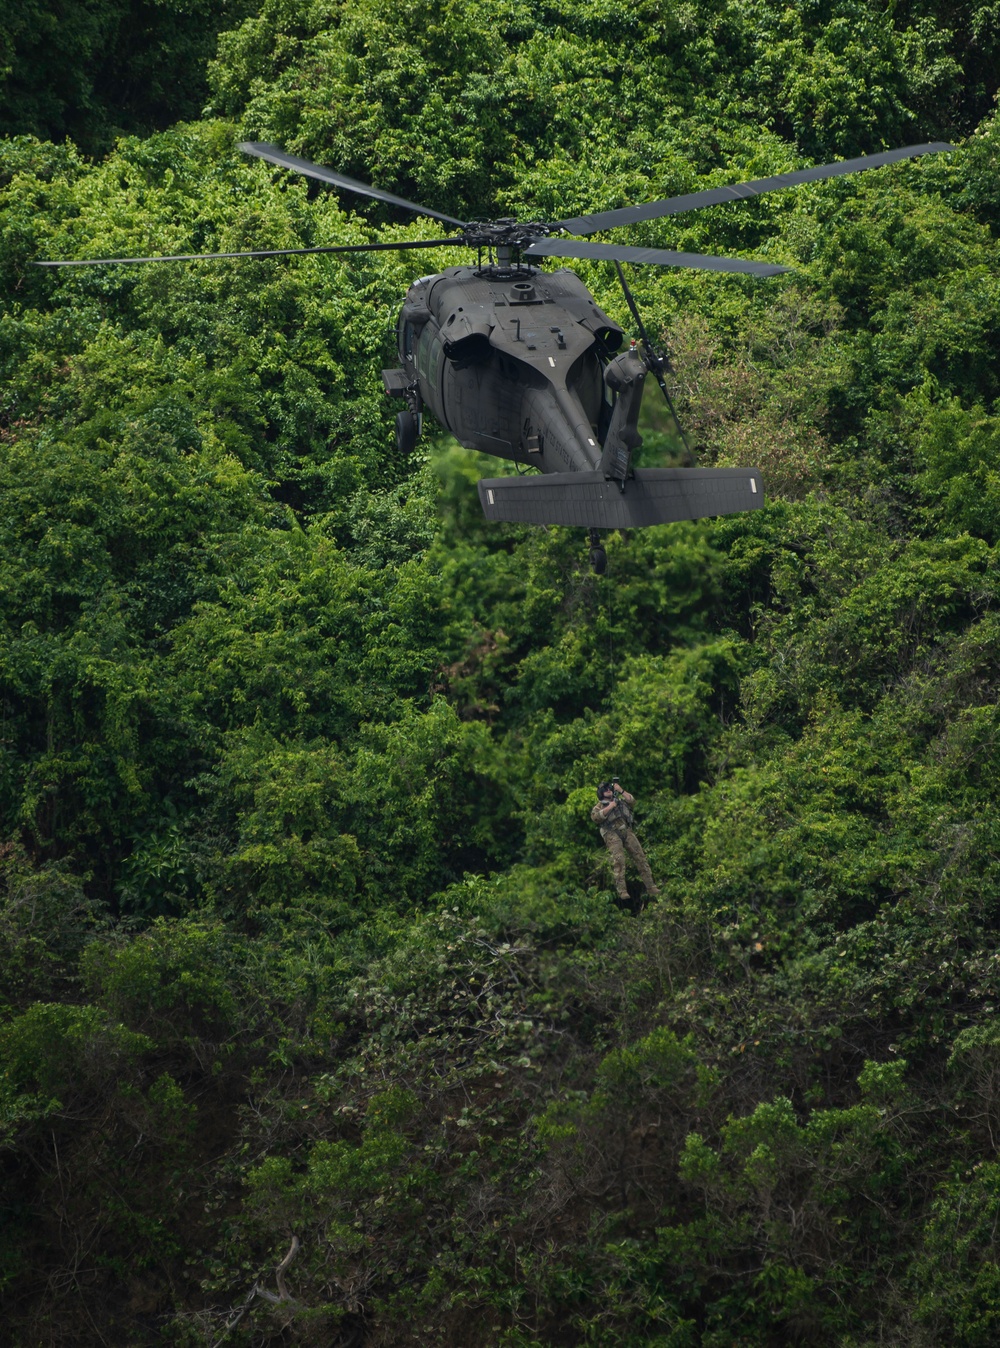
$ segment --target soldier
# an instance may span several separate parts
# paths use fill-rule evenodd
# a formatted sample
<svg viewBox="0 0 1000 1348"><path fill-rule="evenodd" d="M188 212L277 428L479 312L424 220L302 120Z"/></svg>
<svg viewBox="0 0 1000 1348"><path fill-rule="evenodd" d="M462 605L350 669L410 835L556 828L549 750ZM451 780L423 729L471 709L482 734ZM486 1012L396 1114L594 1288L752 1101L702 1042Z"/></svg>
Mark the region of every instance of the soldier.
<svg viewBox="0 0 1000 1348"><path fill-rule="evenodd" d="M597 803L591 811L591 819L600 825L600 832L611 855L617 892L620 899L629 900L625 877L625 849L633 858L647 893L651 897L657 897L659 893L640 842L632 829L634 796L622 789L616 777L610 782L602 782L597 789Z"/></svg>

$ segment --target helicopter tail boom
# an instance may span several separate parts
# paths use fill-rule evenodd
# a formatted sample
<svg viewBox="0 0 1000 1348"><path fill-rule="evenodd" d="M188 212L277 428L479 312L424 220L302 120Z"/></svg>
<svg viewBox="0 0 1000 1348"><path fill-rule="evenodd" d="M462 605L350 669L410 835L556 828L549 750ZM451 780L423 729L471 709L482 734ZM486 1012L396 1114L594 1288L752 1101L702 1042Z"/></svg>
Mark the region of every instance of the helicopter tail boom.
<svg viewBox="0 0 1000 1348"><path fill-rule="evenodd" d="M488 520L602 529L624 529L736 513L758 508L765 502L760 470L746 468L638 469L623 493L616 482L607 480L600 471L543 474L539 476L482 479L478 485L481 504Z"/></svg>

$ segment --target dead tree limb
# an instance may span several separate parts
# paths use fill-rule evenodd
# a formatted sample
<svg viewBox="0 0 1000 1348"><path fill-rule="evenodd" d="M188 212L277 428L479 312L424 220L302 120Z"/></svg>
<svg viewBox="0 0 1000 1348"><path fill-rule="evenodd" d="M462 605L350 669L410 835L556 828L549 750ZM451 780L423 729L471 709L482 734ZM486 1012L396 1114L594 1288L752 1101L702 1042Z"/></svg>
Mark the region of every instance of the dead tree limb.
<svg viewBox="0 0 1000 1348"><path fill-rule="evenodd" d="M275 1270L275 1280L278 1290L278 1295L274 1295L262 1285L262 1277L258 1278L250 1289L243 1303L230 1313L230 1317L219 1336L212 1345L212 1348L220 1348L231 1333L251 1310L254 1302L258 1297L274 1305L287 1304L295 1305L294 1299L288 1291L283 1277L299 1250L301 1243L296 1235L293 1235L290 1248Z"/></svg>

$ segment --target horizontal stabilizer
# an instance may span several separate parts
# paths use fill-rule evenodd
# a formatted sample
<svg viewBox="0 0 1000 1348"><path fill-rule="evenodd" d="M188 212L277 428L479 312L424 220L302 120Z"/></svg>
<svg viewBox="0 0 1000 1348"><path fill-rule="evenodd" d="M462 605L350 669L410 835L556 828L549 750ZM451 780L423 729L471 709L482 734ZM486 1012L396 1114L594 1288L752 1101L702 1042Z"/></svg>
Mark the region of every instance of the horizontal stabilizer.
<svg viewBox="0 0 1000 1348"><path fill-rule="evenodd" d="M602 529L624 529L736 513L758 508L765 502L760 470L748 468L678 468L637 470L623 492L598 471L561 473L480 480L477 490L488 520Z"/></svg>

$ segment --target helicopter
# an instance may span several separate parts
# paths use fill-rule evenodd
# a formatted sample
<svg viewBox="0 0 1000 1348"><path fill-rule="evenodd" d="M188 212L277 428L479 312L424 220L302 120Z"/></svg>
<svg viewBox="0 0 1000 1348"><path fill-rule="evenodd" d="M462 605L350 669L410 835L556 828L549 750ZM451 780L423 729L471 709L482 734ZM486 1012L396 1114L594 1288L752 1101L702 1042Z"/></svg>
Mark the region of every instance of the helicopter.
<svg viewBox="0 0 1000 1348"><path fill-rule="evenodd" d="M779 264L553 236L586 235L953 149L946 141L915 145L733 185L554 221L464 221L308 161L267 142L241 142L241 151L290 171L444 223L453 233L438 239L151 257L41 261L47 267L186 261L465 246L478 252L475 265L454 266L412 282L395 324L399 365L382 371L386 394L406 404L396 417L395 442L400 455L410 453L422 431L424 408L465 447L515 462L519 475L480 480L477 492L488 520L580 527L588 532L590 566L600 575L607 569L601 532L759 509L765 501L761 473L755 468L634 468L632 459L642 442L637 423L645 381L652 374L684 439L665 378L672 369L667 354L650 341L621 263L665 265L769 277L794 270ZM624 349L625 330L600 308L578 275L567 267L546 272L538 264L548 257L612 261L639 336Z"/></svg>

